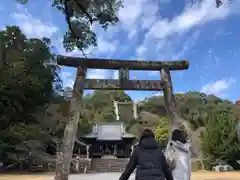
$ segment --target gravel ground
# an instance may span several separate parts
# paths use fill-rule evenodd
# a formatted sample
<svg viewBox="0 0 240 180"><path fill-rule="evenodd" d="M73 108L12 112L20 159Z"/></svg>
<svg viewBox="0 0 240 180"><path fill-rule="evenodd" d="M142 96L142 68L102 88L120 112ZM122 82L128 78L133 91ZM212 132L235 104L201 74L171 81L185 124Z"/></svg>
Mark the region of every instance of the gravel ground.
<svg viewBox="0 0 240 180"><path fill-rule="evenodd" d="M121 173L100 173L96 174L81 174L71 175L69 179L70 180L118 180L120 176ZM133 180L135 179L134 174L129 178L129 180Z"/></svg>
<svg viewBox="0 0 240 180"><path fill-rule="evenodd" d="M238 172L225 172L220 173L208 172L199 172L195 173L192 173L192 175L191 180L240 180L240 173ZM85 174L75 175L71 175L69 180L118 180L120 176L121 173L101 173L97 174ZM130 180L135 180L135 176L133 173L129 179Z"/></svg>
<svg viewBox="0 0 240 180"><path fill-rule="evenodd" d="M240 180L240 172L223 172L219 173L213 172L193 172L192 175L191 180ZM94 174L78 174L70 175L70 176L69 180L117 180L119 179L120 173L98 173ZM0 180L53 180L53 175L48 174L30 175L14 175L4 174L6 175L0 174ZM130 180L134 180L134 174L128 179Z"/></svg>

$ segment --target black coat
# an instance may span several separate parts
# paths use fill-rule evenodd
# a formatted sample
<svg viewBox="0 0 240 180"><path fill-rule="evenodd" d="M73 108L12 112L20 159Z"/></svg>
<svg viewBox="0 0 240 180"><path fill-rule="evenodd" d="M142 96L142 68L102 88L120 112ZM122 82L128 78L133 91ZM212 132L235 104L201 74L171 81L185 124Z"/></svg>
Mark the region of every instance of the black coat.
<svg viewBox="0 0 240 180"><path fill-rule="evenodd" d="M126 167L119 180L128 180L128 179L135 168L137 169L136 174L135 180L166 180L174 180L171 172L168 167L164 153L163 153L161 148L156 141L152 138L146 138L142 140L141 140L139 144L135 148Z"/></svg>

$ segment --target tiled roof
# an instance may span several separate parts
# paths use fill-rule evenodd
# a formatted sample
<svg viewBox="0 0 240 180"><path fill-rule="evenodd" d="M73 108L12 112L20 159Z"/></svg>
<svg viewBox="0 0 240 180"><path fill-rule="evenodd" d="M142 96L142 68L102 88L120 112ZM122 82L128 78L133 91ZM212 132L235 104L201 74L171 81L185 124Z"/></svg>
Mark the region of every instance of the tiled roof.
<svg viewBox="0 0 240 180"><path fill-rule="evenodd" d="M122 138L136 138L136 136L130 133L124 133L122 136Z"/></svg>
<svg viewBox="0 0 240 180"><path fill-rule="evenodd" d="M83 136L85 138L97 138L97 134L95 133L90 133Z"/></svg>
<svg viewBox="0 0 240 180"><path fill-rule="evenodd" d="M93 132L89 134L82 136L85 138L96 138L98 140L122 140L122 138L134 138L136 137L132 134L128 133L123 133L125 132L125 128L123 131L122 128L123 123L121 122L116 122L116 121L114 122L98 124L97 127L97 132L95 133Z"/></svg>
<svg viewBox="0 0 240 180"><path fill-rule="evenodd" d="M103 126L103 124L98 126L98 130L97 139L100 140L120 140L122 139L121 135L122 137L121 125L115 124L104 124Z"/></svg>

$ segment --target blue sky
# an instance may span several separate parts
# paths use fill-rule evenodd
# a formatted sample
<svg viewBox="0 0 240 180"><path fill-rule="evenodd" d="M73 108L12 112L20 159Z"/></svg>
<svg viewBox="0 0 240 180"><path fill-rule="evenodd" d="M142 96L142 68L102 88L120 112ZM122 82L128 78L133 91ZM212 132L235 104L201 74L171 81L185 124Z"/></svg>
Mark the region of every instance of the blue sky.
<svg viewBox="0 0 240 180"><path fill-rule="evenodd" d="M196 0L196 5L190 5L191 0L125 0L124 7L117 13L121 21L114 27L110 27L107 32L101 29L97 24L92 27L98 36L98 47L88 49L91 54L89 57L95 57L119 59L134 59L143 61L150 60L160 61L167 60L177 60L186 59L190 61L190 68L186 71L177 71L172 73L173 83L175 92L199 91L209 94L213 94L234 101L240 98L240 76L238 76L240 64L240 20L240 1L236 0L219 8L215 8L214 0ZM81 52L76 50L70 53L66 53L61 43L62 37L67 28L63 15L51 6L51 0L30 0L29 4L22 6L16 3L15 0L0 0L0 13L1 19L0 26L1 30L6 25L18 25L28 37L47 37L51 38L57 53L64 55L81 56ZM101 70L88 70L88 78L113 78L117 77L117 72ZM72 86L74 75L75 77L75 68L65 68L61 69L61 76L65 86ZM131 79L160 79L159 72L150 72L135 71L131 72ZM150 96L158 92L126 91L134 100L140 100Z"/></svg>

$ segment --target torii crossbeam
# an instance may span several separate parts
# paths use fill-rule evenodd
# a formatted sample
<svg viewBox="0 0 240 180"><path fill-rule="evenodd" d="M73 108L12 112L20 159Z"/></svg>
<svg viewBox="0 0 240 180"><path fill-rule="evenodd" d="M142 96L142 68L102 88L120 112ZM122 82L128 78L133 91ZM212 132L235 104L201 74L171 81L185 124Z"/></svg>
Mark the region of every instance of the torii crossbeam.
<svg viewBox="0 0 240 180"><path fill-rule="evenodd" d="M119 90L143 90L152 91L163 90L163 81L159 80L129 80L129 70L138 70L159 71L162 69L167 67L169 71L172 70L181 70L188 69L189 65L188 61L183 60L181 61L165 61L161 62L157 61L133 61L121 60L99 59L87 59L74 57L58 56L57 60L59 65L67 66L72 67L77 67L93 69L105 69L120 70L119 80L111 79L85 79L84 84L84 89L88 89Z"/></svg>

